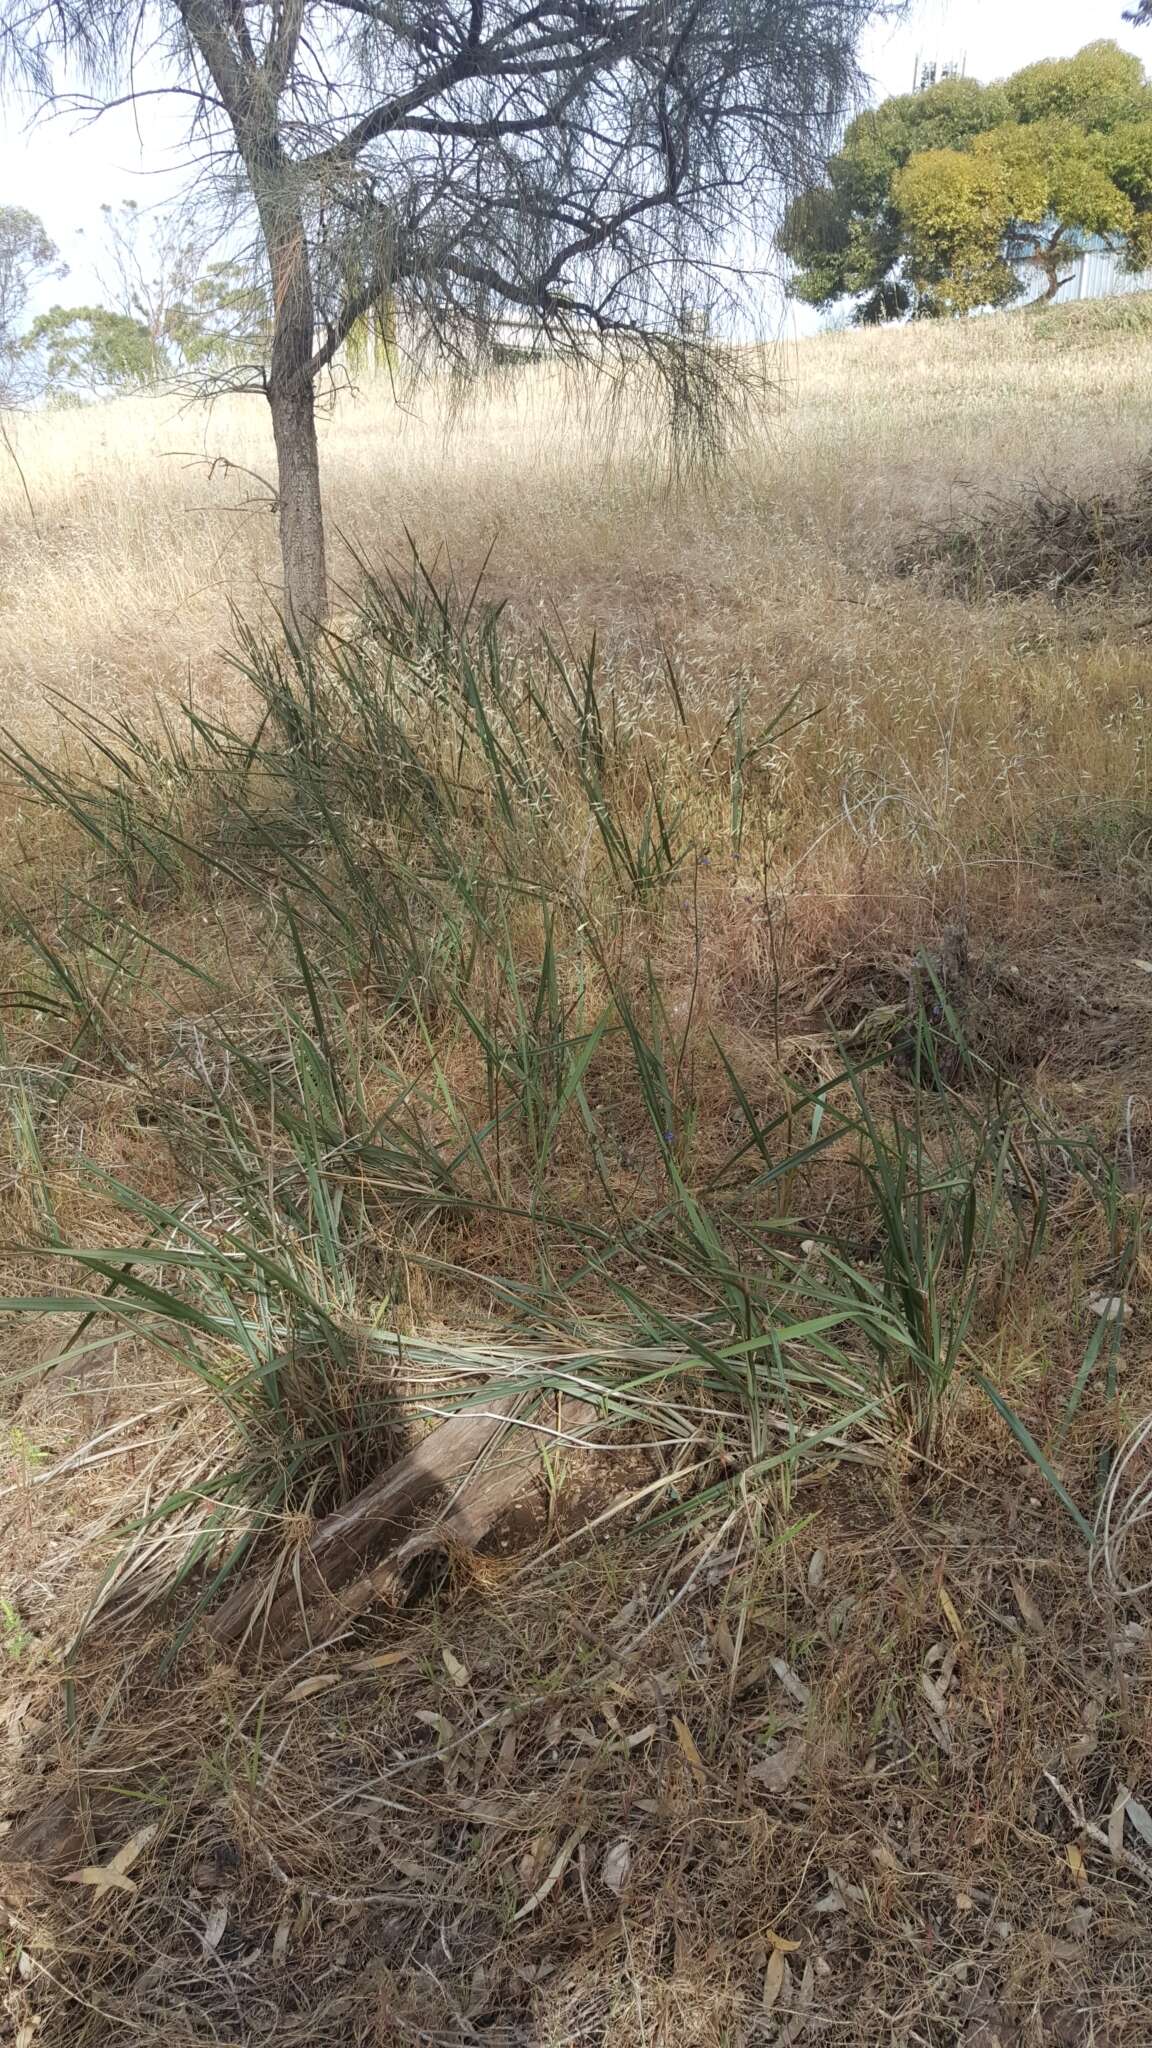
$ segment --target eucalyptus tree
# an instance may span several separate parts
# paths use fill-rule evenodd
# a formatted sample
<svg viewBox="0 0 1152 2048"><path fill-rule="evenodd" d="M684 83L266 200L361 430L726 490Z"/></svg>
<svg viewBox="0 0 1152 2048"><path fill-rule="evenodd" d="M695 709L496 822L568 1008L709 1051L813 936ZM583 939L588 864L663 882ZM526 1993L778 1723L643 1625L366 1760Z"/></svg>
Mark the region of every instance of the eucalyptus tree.
<svg viewBox="0 0 1152 2048"><path fill-rule="evenodd" d="M0 205L0 405L13 400L19 381L19 370L22 354L22 329L30 297L36 286L48 278L63 276L65 268L38 215L14 205Z"/></svg>

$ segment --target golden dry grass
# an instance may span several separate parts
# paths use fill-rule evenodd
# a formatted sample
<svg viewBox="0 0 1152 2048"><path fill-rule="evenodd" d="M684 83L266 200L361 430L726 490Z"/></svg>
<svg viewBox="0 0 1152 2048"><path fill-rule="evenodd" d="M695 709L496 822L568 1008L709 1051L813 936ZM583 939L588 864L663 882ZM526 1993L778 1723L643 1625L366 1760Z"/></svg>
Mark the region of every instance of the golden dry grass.
<svg viewBox="0 0 1152 2048"><path fill-rule="evenodd" d="M602 1550L538 1564L583 1485L602 1503L657 1470L662 1511L682 1452L726 1485L749 1453L742 1429L704 1402L674 1454L628 1440L595 1480L564 1454L549 1471L518 1561L464 1556L415 1612L377 1612L288 1672L230 1665L197 1636L173 1678L154 1675L170 1627L89 1638L65 1689L61 1650L111 1551L111 1523L221 1453L219 1412L150 1347L126 1342L67 1376L11 1387L3 1541L7 1818L46 1817L40 1853L5 1879L11 2027L21 2047L132 2042L535 2048L734 2048L828 2041L872 2048L1131 2048L1152 2034L1145 1980L1151 1860L1124 1798L1152 1804L1152 1638L1145 1603L1089 1594L1083 1545L963 1372L927 1451L896 1410L856 1444L858 1463L748 1481L716 1519L610 1529ZM669 484L636 405L617 416L538 371L450 423L436 392L339 398L322 431L333 527L373 563L419 548L509 599L519 647L541 623L602 642L605 691L640 737L620 765L623 814L642 815L645 762L663 762L697 855L691 892L632 902L591 844L567 768L551 832L523 833L524 876L555 888L563 986L595 1011L609 989L582 953L582 917L602 916L621 993L636 995L652 959L671 1016L689 1018L674 1074L685 1114L678 1169L697 1186L731 1149L733 1101L717 1040L764 1114L838 1065L837 1041L904 1007L916 950L960 923L971 941L964 1023L1007 1095L1018 1081L1042 1124L1097 1144L1115 1171L1113 1207L1057 1147L1046 1246L1025 1274L990 1257L973 1318L970 1353L1049 1444L1091 1336L1091 1292L1129 1289L1117 1392L1093 1375L1060 1469L1090 1503L1099 1454L1152 1404L1141 1230L1151 1161L1146 603L1136 594L968 603L892 573L902 533L974 491L1009 495L1043 477L1105 487L1152 443L1152 338L1073 314L1052 326L1021 315L926 331L824 337L781 356L751 439L712 483ZM38 531L13 472L3 473L0 664L10 726L49 755L63 732L49 691L148 724L156 695L236 710L228 604L260 613L275 571L270 519L235 466L267 474L269 441L255 401L205 412L157 399L20 421L17 438ZM109 986L103 1016L58 1112L39 1082L60 1072L74 1027L10 1001L3 1240L44 1243L46 1190L66 1242L134 1242L138 1223L90 1178L93 1165L174 1208L205 1199L180 1129L174 1039L219 1027L270 1044L293 959L266 902L222 888L205 862L173 889L144 872L128 905L169 951ZM493 1321L492 1279L536 1280L540 1243L525 1223L534 1162L512 1137L499 1165L510 1212L372 1226L409 1334ZM547 1199L586 1219L644 1219L662 1198L662 1156L618 1032L588 1081L601 1143L595 1174L567 1126L548 1158ZM53 938L74 929L66 888L100 899L105 943L121 903L116 869L16 787L6 792L6 887ZM432 1049L349 970L345 1021L373 1113L403 1079L426 1086ZM761 722L790 698L807 714L758 779L736 859L719 747L740 693ZM805 1231L835 1226L871 1271L876 1231L846 1144L779 1194ZM478 1129L488 1112L478 1048L430 1005L440 1083ZM211 848L226 801L207 772L173 797L185 837ZM64 1881L148 1829L126 1891ZM512 908L508 956L526 988L540 968L538 905ZM479 803L459 828L499 875L509 847ZM16 924L2 939L6 998L39 985ZM894 1061L873 1077L877 1110L899 1114L912 1088ZM477 1006L508 1004L495 948L468 984ZM674 746L662 670L671 655L687 710ZM15 1372L43 1353L25 1322L4 1339ZM12 1286L47 1283L50 1261L6 1258ZM380 1308L377 1277L353 1305L365 1327ZM939 1105L927 1090L927 1144L940 1141ZM218 977L209 994L173 955Z"/></svg>
<svg viewBox="0 0 1152 2048"><path fill-rule="evenodd" d="M921 871L993 832L1012 840L1018 810L1144 795L1147 741L1140 606L1070 612L1042 599L1010 607L973 607L891 582L891 560L910 524L985 491L1007 492L1045 477L1089 486L1128 471L1152 435L1152 336L1067 327L1073 346L1014 315L945 330L832 335L776 352L749 443L710 484L671 485L639 402L614 407L536 370L453 419L435 388L338 397L321 430L337 576L356 581L340 534L373 563L396 558L411 531L426 560L449 559L464 582L488 560L487 588L528 619L561 620L580 645L597 629L616 672L651 676L667 651L705 702L749 684L762 704L792 693L826 708L810 735L814 814L847 804L862 846L901 817ZM52 730L44 692L57 689L97 707L142 708L156 691L211 702L222 687L232 602L252 616L277 574L272 521L259 483L213 458L268 476L271 438L260 400L222 401L209 411L161 398L22 419L13 433L37 516L35 530L13 465L0 465L0 535L3 541L0 676L6 722L26 734Z"/></svg>

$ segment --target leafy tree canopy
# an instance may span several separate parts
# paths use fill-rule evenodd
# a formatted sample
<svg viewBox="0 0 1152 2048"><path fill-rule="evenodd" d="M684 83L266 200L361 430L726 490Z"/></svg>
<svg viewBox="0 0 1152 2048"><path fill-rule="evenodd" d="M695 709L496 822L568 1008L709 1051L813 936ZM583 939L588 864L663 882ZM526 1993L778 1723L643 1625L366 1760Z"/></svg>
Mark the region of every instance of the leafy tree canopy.
<svg viewBox="0 0 1152 2048"><path fill-rule="evenodd" d="M211 259L203 230L191 209L147 210L130 201L103 208L105 253L98 272L105 300L113 310L145 326L151 341L154 382L187 372L210 374L244 362L265 361L269 351L271 315L267 291L248 266L233 258Z"/></svg>
<svg viewBox="0 0 1152 2048"><path fill-rule="evenodd" d="M111 395L195 376L197 386L242 364L267 360L271 316L267 292L246 265L232 258L210 259L193 223L183 213L148 213L127 201L118 208L102 208L104 251L97 270L104 302L77 307L55 306L32 322L19 347L33 386L55 393ZM0 286L3 278L3 212L0 208Z"/></svg>
<svg viewBox="0 0 1152 2048"><path fill-rule="evenodd" d="M0 400L11 398L18 384L17 367L22 354L21 325L31 290L43 278L63 275L64 266L38 215L17 206L0 206Z"/></svg>
<svg viewBox="0 0 1152 2048"><path fill-rule="evenodd" d="M897 96L852 121L821 182L797 196L786 216L779 245L797 267L790 288L795 296L820 307L853 296L860 321L967 312L977 306L1008 304L1024 290L1021 273L1032 266L1046 279L1046 296L1054 297L1084 237L1099 237L1134 270L1152 261L1152 92L1139 61L1112 42L1097 42L1068 59L1040 61L993 85L951 76L918 93Z"/></svg>
<svg viewBox="0 0 1152 2048"><path fill-rule="evenodd" d="M26 352L40 364L40 380L46 389L94 394L119 393L146 388L156 380L156 363L149 329L142 321L102 306L65 307L58 304L33 320L25 339Z"/></svg>

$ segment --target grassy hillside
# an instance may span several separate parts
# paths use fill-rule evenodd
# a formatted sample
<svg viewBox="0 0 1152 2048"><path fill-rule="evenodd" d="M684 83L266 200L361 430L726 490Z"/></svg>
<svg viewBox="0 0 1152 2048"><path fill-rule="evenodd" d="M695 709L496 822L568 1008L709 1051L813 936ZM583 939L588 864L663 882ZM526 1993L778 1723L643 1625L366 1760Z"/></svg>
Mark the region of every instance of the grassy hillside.
<svg viewBox="0 0 1152 2048"><path fill-rule="evenodd" d="M1146 2037L1152 1768L1146 1208L1152 1152L1152 915L1143 454L1152 441L1152 336L1130 303L829 337L769 356L746 438L711 479L669 479L644 394L573 388L540 371L454 416L441 392L338 395L323 429L341 595L330 639L307 657L276 636L265 426L258 409L145 401L21 420L3 487L3 1224L3 1955L18 2042L467 2043L693 2048L814 2041L950 2048L1124 2047ZM457 1430L473 1446L440 1494L345 1540L340 1515L379 1474L426 1470Z"/></svg>
<svg viewBox="0 0 1152 2048"><path fill-rule="evenodd" d="M1113 627L1104 635L1041 599L1024 613L949 607L934 590L892 585L891 566L910 528L1038 483L1096 489L1129 472L1149 437L1152 339L1086 325L1076 307L932 328L828 336L770 355L747 445L713 481L671 489L661 457L646 441L651 409L639 394L618 405L537 374L451 420L433 391L337 398L322 430L333 529L373 563L396 558L412 534L425 561L448 563L464 585L487 563L485 593L511 600L524 621L559 617L580 642L597 630L607 657L644 677L671 651L694 689L725 695L737 678L769 700L798 686L837 708L818 728L849 788L878 774L936 817L940 805L985 800L1016 773L1014 735L1028 733L1028 774L1045 800L1083 782L1117 795L1138 769L1139 746L1115 728L1116 703L1129 703L1144 644ZM22 420L13 431L36 521L12 463L0 466L4 570L0 664L8 721L24 732L44 731L46 690L136 715L157 691L215 701L233 604L255 619L276 572L265 485L273 463L264 409L254 400L220 402L208 412L169 400L142 400ZM336 573L352 589L356 567L337 541ZM954 733L946 769L937 744L941 723Z"/></svg>

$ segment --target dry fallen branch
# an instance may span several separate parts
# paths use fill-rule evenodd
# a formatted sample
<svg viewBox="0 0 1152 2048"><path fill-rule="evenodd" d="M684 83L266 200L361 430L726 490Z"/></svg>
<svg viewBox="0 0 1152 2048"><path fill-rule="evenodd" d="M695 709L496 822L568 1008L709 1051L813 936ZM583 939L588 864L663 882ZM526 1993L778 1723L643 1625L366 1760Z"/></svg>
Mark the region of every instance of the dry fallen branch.
<svg viewBox="0 0 1152 2048"><path fill-rule="evenodd" d="M522 1496L538 1469L541 1453L561 1429L554 1396L532 1415L532 1429L517 1426L528 1419L525 1397L512 1394L453 1414L344 1507L320 1523L285 1575L282 1571L270 1587L240 1586L213 1617L212 1632L220 1643L242 1642L254 1633L283 1653L306 1641L323 1640L379 1599L398 1599L412 1561L429 1550L475 1549L501 1515ZM591 1404L567 1400L563 1405L563 1437L587 1430L595 1415Z"/></svg>

